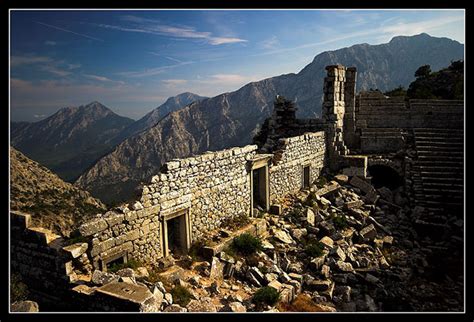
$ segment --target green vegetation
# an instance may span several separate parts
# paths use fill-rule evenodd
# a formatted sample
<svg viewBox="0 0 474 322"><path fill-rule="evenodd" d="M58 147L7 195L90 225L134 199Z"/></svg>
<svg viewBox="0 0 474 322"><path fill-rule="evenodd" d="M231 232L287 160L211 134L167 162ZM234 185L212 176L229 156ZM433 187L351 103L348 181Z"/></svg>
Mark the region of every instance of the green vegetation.
<svg viewBox="0 0 474 322"><path fill-rule="evenodd" d="M81 235L76 235L73 233L72 235L71 233L71 238L67 239L66 242L67 245L71 245L77 243L88 243L89 240L85 237Z"/></svg>
<svg viewBox="0 0 474 322"><path fill-rule="evenodd" d="M464 99L463 91L464 87L464 64L462 60L452 62L450 66L437 72L431 72L430 65L421 66L415 73L416 80L411 83L407 91L407 96L412 99L456 99L460 100Z"/></svg>
<svg viewBox="0 0 474 322"><path fill-rule="evenodd" d="M171 291L170 293L172 294L173 298L173 302L180 305L181 306L185 307L194 297L193 296L189 291L189 290L184 287L180 285L176 285Z"/></svg>
<svg viewBox="0 0 474 322"><path fill-rule="evenodd" d="M256 291L257 292L253 295L252 302L253 302L257 305L261 305L265 304L273 306L277 303L280 297L280 296L279 292L275 289L271 287L265 286Z"/></svg>
<svg viewBox="0 0 474 322"><path fill-rule="evenodd" d="M28 296L29 293L27 285L22 282L22 279L20 275L12 272L11 277L11 282L10 286L11 296L11 301L12 303L18 301L26 300Z"/></svg>
<svg viewBox="0 0 474 322"><path fill-rule="evenodd" d="M130 259L126 262L128 263L113 263L108 269L108 271L113 272L113 273L125 268L130 268L135 269L139 267L143 266L141 263L133 259Z"/></svg>
<svg viewBox="0 0 474 322"><path fill-rule="evenodd" d="M319 257L324 254L323 253L324 245L318 241L314 241L309 243L305 246L305 252L308 256L313 257Z"/></svg>
<svg viewBox="0 0 474 322"><path fill-rule="evenodd" d="M343 215L339 216L335 215L332 220L334 225L337 229L343 229L347 227L348 225L346 217Z"/></svg>
<svg viewBox="0 0 474 322"><path fill-rule="evenodd" d="M230 248L236 252L241 254L245 256L251 255L262 249L262 242L259 238L252 235L248 233L244 233L234 238Z"/></svg>

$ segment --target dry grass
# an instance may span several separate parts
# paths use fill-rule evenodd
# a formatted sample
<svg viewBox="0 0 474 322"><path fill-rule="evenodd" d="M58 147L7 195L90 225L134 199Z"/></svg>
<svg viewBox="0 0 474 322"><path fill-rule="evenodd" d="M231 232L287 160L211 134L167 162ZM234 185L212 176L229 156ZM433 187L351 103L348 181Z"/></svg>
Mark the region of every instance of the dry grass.
<svg viewBox="0 0 474 322"><path fill-rule="evenodd" d="M280 312L327 312L327 310L322 306L318 304L311 300L309 296L305 294L300 294L290 303L279 303L278 307L277 307Z"/></svg>

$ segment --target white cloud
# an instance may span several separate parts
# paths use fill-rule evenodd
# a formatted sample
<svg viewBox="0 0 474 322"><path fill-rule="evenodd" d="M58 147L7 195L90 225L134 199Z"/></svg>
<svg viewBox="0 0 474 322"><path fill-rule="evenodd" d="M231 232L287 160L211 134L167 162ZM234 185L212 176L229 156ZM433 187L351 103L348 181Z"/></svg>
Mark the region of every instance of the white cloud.
<svg viewBox="0 0 474 322"><path fill-rule="evenodd" d="M92 24L100 27L115 30L127 32L146 33L156 35L178 38L191 39L201 39L212 45L219 45L226 44L247 42L247 40L237 37L215 36L210 32L206 31L198 31L195 27L187 26L172 26L163 24L157 20L131 16L122 16L122 20L134 23L136 26L121 26L105 24Z"/></svg>
<svg viewBox="0 0 474 322"><path fill-rule="evenodd" d="M44 44L49 46L53 46L57 45L57 42L53 41L45 41Z"/></svg>

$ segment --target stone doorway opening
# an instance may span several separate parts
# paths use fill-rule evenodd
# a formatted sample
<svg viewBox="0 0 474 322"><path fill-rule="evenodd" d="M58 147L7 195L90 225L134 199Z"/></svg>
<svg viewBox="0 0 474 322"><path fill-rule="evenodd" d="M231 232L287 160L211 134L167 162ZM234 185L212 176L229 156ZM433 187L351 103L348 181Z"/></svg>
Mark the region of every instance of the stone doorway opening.
<svg viewBox="0 0 474 322"><path fill-rule="evenodd" d="M162 223L163 227L163 252L165 257L171 255L182 255L187 253L190 247L191 238L190 235L189 214L188 211L182 211L177 213L176 213L165 216Z"/></svg>
<svg viewBox="0 0 474 322"><path fill-rule="evenodd" d="M112 268L117 265L122 265L127 263L128 261L128 257L126 251L125 253L121 253L114 255L102 260L102 271L106 272Z"/></svg>
<svg viewBox="0 0 474 322"><path fill-rule="evenodd" d="M303 166L303 188L309 188L310 186L310 165L305 165L307 166Z"/></svg>
<svg viewBox="0 0 474 322"><path fill-rule="evenodd" d="M372 178L371 182L373 186L377 189L383 187L383 186L393 190L403 185L403 179L397 171L388 166L377 164L379 165L372 165L367 168L369 174Z"/></svg>
<svg viewBox="0 0 474 322"><path fill-rule="evenodd" d="M256 208L259 207L266 211L269 209L269 194L268 185L269 187L268 178L268 166L264 166L259 168L252 170L252 208Z"/></svg>

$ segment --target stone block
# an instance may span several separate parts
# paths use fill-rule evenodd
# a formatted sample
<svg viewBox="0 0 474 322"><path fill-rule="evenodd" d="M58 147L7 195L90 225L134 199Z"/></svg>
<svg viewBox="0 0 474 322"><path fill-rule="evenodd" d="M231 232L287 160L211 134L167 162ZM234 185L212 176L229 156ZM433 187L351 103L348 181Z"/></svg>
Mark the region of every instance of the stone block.
<svg viewBox="0 0 474 322"><path fill-rule="evenodd" d="M62 248L69 256L73 258L77 258L86 252L88 245L87 243L76 243Z"/></svg>
<svg viewBox="0 0 474 322"><path fill-rule="evenodd" d="M83 224L79 227L79 232L80 232L82 236L90 236L97 233L102 231L108 228L108 226L105 220L101 218L97 218Z"/></svg>
<svg viewBox="0 0 474 322"><path fill-rule="evenodd" d="M373 224L370 224L362 229L359 233L360 234L362 238L372 240L376 237L377 233L377 232Z"/></svg>
<svg viewBox="0 0 474 322"><path fill-rule="evenodd" d="M374 190L373 186L371 184L357 176L355 176L350 180L350 184L353 186L358 188L366 194Z"/></svg>

